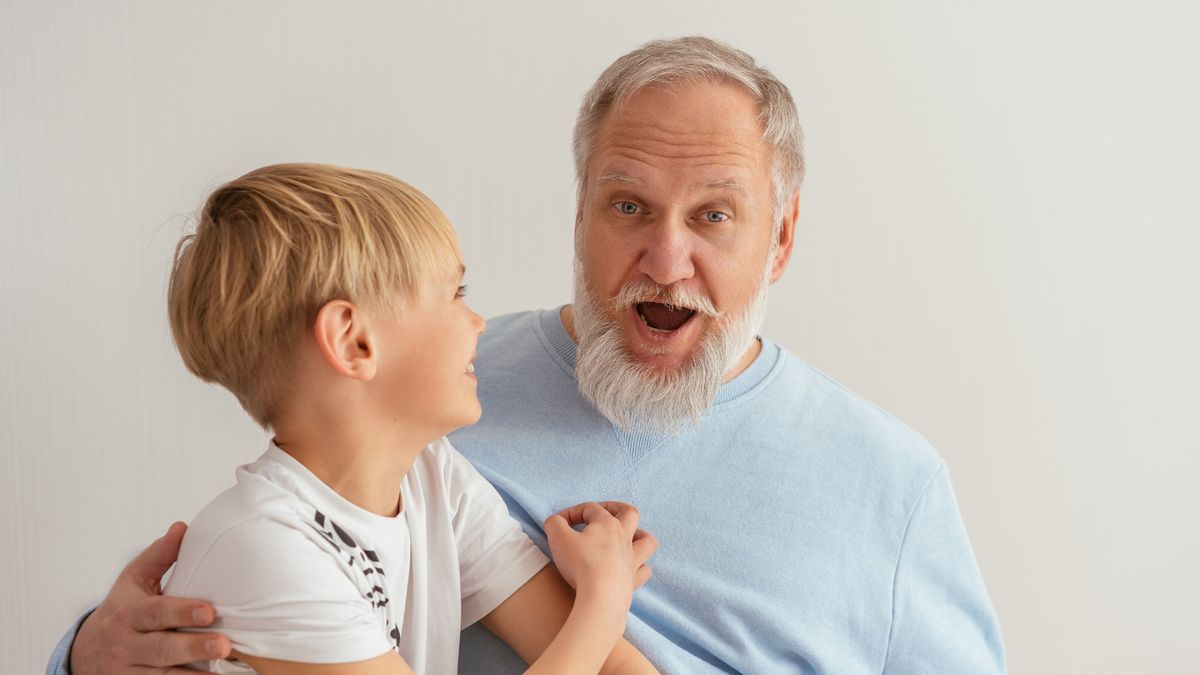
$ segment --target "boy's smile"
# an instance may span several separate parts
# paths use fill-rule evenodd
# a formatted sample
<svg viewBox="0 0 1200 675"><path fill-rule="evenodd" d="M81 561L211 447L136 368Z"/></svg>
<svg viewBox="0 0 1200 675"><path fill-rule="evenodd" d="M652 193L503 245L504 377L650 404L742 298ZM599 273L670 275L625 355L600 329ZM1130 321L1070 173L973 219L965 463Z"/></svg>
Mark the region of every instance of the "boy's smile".
<svg viewBox="0 0 1200 675"><path fill-rule="evenodd" d="M477 383L474 364L477 340L485 327L484 320L469 308L464 300L465 288L461 283L465 268L461 266L426 282L415 297L408 301L400 311L379 321L383 339L379 347L379 368L374 385L381 389L380 412L386 412L389 418L412 428L427 428L432 440L478 420L481 410L476 394Z"/></svg>

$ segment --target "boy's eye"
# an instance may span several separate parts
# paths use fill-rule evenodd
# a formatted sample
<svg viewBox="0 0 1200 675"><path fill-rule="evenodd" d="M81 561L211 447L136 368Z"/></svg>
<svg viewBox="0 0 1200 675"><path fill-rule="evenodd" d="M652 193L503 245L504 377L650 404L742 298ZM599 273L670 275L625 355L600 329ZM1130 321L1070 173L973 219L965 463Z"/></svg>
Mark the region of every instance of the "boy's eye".
<svg viewBox="0 0 1200 675"><path fill-rule="evenodd" d="M638 205L632 202L626 201L618 201L615 205L620 212L627 215L633 215L637 213L639 209Z"/></svg>
<svg viewBox="0 0 1200 675"><path fill-rule="evenodd" d="M461 298L465 296L467 292L467 285L463 284L458 286L455 297L457 298Z"/></svg>

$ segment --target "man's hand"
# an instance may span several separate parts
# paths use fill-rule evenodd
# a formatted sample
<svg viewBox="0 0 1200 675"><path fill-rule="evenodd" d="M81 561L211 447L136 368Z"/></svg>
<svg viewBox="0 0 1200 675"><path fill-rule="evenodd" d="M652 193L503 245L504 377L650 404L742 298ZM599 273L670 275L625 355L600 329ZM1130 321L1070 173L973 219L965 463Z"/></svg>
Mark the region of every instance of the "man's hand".
<svg viewBox="0 0 1200 675"><path fill-rule="evenodd" d="M186 527L178 521L172 525L164 536L150 545L121 572L105 599L81 626L71 648L70 668L73 675L114 675L160 673L175 675L194 675L194 671L172 667L200 660L226 658L231 648L228 637L213 633L181 633L170 630L182 627L202 627L211 624L215 618L214 608L204 601L162 596L160 583L163 575L176 560Z"/></svg>

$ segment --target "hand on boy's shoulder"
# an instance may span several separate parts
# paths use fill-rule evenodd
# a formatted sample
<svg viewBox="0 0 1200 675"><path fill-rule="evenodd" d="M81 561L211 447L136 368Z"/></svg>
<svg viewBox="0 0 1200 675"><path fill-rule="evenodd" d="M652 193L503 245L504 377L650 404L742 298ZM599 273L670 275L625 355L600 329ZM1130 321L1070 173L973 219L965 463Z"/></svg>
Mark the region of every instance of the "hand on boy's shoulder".
<svg viewBox="0 0 1200 675"><path fill-rule="evenodd" d="M213 633L193 633L175 632L176 628L197 629L209 626L215 618L214 608L204 600L159 596L161 578L175 561L186 529L184 523L174 523L163 537L155 541L126 566L98 608L83 622L72 645L69 657L69 671L75 675L96 675L168 668L197 661L223 658L229 654L231 641L225 636Z"/></svg>

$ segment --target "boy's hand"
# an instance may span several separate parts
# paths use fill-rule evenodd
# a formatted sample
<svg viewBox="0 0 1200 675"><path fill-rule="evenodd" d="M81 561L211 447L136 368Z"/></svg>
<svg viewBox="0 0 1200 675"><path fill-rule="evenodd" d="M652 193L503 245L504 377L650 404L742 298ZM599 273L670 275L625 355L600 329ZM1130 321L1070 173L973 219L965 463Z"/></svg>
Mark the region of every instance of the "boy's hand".
<svg viewBox="0 0 1200 675"><path fill-rule="evenodd" d="M179 627L201 627L211 624L216 615L211 605L203 601L161 596L160 579L176 560L186 526L175 522L163 537L153 543L125 567L101 605L83 622L71 648L70 669L73 675L142 673L151 672L179 674L196 672L171 667L193 661L226 658L231 648L228 638L219 634L179 633L170 630Z"/></svg>
<svg viewBox="0 0 1200 675"><path fill-rule="evenodd" d="M658 547L654 536L637 528L639 514L635 506L610 500L599 504L594 502L578 504L548 518L544 524L554 562L564 579L579 593L598 593L621 598L627 611L634 590L647 582L652 572L646 562ZM576 531L573 526L585 524L583 531Z"/></svg>

